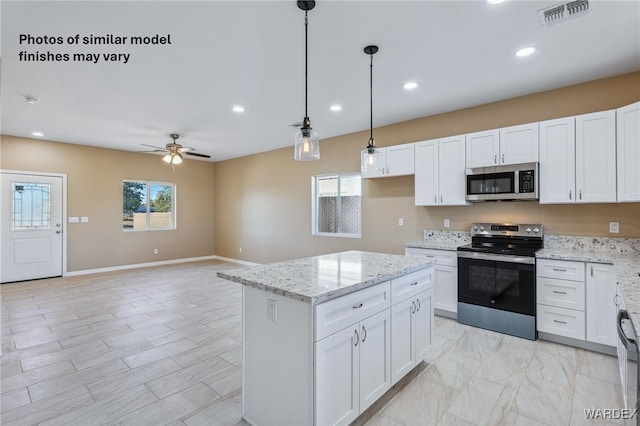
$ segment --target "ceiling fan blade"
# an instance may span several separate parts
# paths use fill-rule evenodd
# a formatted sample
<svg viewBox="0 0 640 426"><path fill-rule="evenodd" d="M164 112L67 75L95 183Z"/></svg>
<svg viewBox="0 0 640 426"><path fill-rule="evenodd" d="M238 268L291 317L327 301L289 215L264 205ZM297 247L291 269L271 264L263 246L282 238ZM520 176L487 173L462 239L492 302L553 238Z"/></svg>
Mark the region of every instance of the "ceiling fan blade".
<svg viewBox="0 0 640 426"><path fill-rule="evenodd" d="M207 158L211 158L211 156L206 154L202 154L194 152L186 151L181 152L186 155L194 156L198 157Z"/></svg>
<svg viewBox="0 0 640 426"><path fill-rule="evenodd" d="M163 153L167 151L163 149L154 149L156 150L152 150L138 151L136 152L145 153L154 153L161 152Z"/></svg>
<svg viewBox="0 0 640 426"><path fill-rule="evenodd" d="M149 147L154 148L161 151L166 151L166 148L142 143L141 145Z"/></svg>

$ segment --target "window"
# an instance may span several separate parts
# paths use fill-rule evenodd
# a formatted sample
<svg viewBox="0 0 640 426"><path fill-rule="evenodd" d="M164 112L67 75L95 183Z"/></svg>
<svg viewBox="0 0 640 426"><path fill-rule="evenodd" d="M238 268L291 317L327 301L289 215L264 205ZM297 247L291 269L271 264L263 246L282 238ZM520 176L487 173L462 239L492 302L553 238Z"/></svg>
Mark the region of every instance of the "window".
<svg viewBox="0 0 640 426"><path fill-rule="evenodd" d="M313 178L312 189L313 235L330 235L346 237L360 237L361 231L361 174L344 174L342 175L335 175L317 176Z"/></svg>
<svg viewBox="0 0 640 426"><path fill-rule="evenodd" d="M123 230L128 231L161 230L175 229L175 186L171 183L136 181L123 181L123 220L122 224Z"/></svg>
<svg viewBox="0 0 640 426"><path fill-rule="evenodd" d="M51 188L51 184L42 183L14 182L12 185L12 202L13 200L11 227L12 230L46 230L51 229L51 205L50 200Z"/></svg>

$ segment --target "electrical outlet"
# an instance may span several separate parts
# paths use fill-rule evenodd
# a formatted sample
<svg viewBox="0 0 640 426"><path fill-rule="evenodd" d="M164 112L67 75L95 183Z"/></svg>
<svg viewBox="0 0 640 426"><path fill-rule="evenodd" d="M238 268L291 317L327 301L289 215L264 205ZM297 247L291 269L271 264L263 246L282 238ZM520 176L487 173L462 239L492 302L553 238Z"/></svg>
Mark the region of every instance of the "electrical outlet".
<svg viewBox="0 0 640 426"><path fill-rule="evenodd" d="M154 248L153 250L153 254L157 254L156 255L159 253L159 249L158 248Z"/></svg>
<svg viewBox="0 0 640 426"><path fill-rule="evenodd" d="M242 254L243 250L240 246L239 251L240 254L241 252Z"/></svg>
<svg viewBox="0 0 640 426"><path fill-rule="evenodd" d="M403 225L404 227L404 220L401 216L398 220L398 226L402 227Z"/></svg>
<svg viewBox="0 0 640 426"><path fill-rule="evenodd" d="M88 223L89 221L89 217L84 216L82 217L81 218L81 222L84 223Z"/></svg>
<svg viewBox="0 0 640 426"><path fill-rule="evenodd" d="M444 226L445 228L449 228L450 226L450 220L448 219L444 219Z"/></svg>
<svg viewBox="0 0 640 426"><path fill-rule="evenodd" d="M619 222L609 222L609 232L612 233L618 233L620 232L619 227Z"/></svg>

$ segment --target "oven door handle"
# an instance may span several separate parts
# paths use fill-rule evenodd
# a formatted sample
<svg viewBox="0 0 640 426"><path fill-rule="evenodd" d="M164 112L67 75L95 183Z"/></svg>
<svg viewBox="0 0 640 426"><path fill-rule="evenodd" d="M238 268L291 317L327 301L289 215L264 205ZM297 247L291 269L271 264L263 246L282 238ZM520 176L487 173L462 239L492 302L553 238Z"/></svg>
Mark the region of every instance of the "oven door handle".
<svg viewBox="0 0 640 426"><path fill-rule="evenodd" d="M535 257L502 255L498 254L483 253L473 252L457 251L457 258L465 258L481 260L485 260L503 262L511 263L528 264L535 264Z"/></svg>
<svg viewBox="0 0 640 426"><path fill-rule="evenodd" d="M622 328L622 321L625 320L630 321L627 310L619 310L617 316L616 323L618 335L620 340L628 351L637 352L637 345L635 340L628 337L624 332Z"/></svg>

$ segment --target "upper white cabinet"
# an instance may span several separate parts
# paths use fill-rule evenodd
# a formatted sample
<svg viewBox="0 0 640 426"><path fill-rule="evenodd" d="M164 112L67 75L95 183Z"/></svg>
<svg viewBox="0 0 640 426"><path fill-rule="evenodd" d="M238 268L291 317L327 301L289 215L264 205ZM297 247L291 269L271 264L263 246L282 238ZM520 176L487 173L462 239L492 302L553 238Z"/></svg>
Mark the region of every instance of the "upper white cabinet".
<svg viewBox="0 0 640 426"><path fill-rule="evenodd" d="M461 205L468 204L465 199L465 135L451 137L420 142L415 143L415 203L418 206Z"/></svg>
<svg viewBox="0 0 640 426"><path fill-rule="evenodd" d="M414 174L414 146L413 142L408 144L404 144L386 147L376 148L383 152L384 163L380 170L373 170L369 169L365 172L362 172L362 178L368 178L385 177L406 175L410 175Z"/></svg>
<svg viewBox="0 0 640 426"><path fill-rule="evenodd" d="M466 167L471 168L534 162L538 162L538 122L473 133L466 135Z"/></svg>
<svg viewBox="0 0 640 426"><path fill-rule="evenodd" d="M617 198L618 202L636 202L640 201L640 162L640 101L633 104L617 109Z"/></svg>
<svg viewBox="0 0 640 426"><path fill-rule="evenodd" d="M616 175L615 154L616 150L615 111L605 111L571 117L540 122L540 203L577 203L616 202Z"/></svg>

